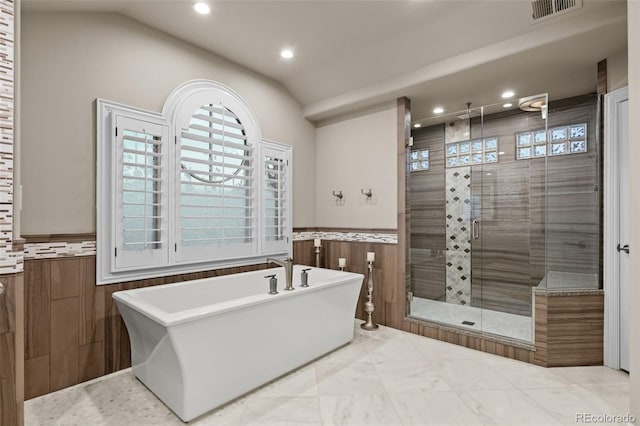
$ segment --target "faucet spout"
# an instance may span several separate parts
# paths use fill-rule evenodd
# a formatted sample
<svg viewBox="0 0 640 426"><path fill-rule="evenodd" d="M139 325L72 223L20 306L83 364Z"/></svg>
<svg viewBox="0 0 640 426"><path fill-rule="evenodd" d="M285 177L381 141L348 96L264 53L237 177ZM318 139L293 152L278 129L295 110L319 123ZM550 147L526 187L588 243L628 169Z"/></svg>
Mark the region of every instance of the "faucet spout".
<svg viewBox="0 0 640 426"><path fill-rule="evenodd" d="M281 260L273 258L267 258L266 261L267 263L271 262L276 264L285 268L285 286L284 290L292 290L294 289L292 281L293 277L293 259L287 257L285 260Z"/></svg>

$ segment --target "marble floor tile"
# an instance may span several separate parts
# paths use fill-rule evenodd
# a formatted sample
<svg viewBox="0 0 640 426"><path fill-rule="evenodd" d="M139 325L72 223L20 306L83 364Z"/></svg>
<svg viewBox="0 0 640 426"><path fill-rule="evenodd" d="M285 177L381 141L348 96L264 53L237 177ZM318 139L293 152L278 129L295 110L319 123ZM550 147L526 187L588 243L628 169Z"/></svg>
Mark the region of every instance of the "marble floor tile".
<svg viewBox="0 0 640 426"><path fill-rule="evenodd" d="M299 397L295 398L287 397L266 397L256 396L249 399L246 404L242 418L241 426L278 426L282 425L301 426L313 426L321 424L320 412L318 398L314 397Z"/></svg>
<svg viewBox="0 0 640 426"><path fill-rule="evenodd" d="M562 425L562 423L543 407L532 400L519 390L483 390L481 391L466 391L459 393L462 399L480 419L481 423L486 424L511 426L515 425L522 426L530 425L535 426L543 425L547 426Z"/></svg>
<svg viewBox="0 0 640 426"><path fill-rule="evenodd" d="M359 342L354 342L328 354L316 361L320 364L327 363L366 363L371 364L372 362L365 342L370 339L367 337L360 337Z"/></svg>
<svg viewBox="0 0 640 426"><path fill-rule="evenodd" d="M400 417L403 425L409 426L426 425L436 425L440 426L453 425L474 425L481 424L479 417L466 405L456 392L413 392L409 393L397 393L391 395L393 402Z"/></svg>
<svg viewBox="0 0 640 426"><path fill-rule="evenodd" d="M497 369L492 368L490 361L482 359L474 360L462 359L460 360L442 360L436 361L434 368L438 368L444 380L454 390L499 390L515 389L514 385L498 373Z"/></svg>
<svg viewBox="0 0 640 426"><path fill-rule="evenodd" d="M409 339L399 337L383 339L375 337L377 338L371 338L366 342L366 346L371 358L372 362L401 361L410 361L423 359L423 357Z"/></svg>
<svg viewBox="0 0 640 426"><path fill-rule="evenodd" d="M242 417L247 400L247 398L241 398L225 405L190 422L189 425L200 426L241 426L242 422Z"/></svg>
<svg viewBox="0 0 640 426"><path fill-rule="evenodd" d="M299 397L306 396L315 397L318 395L317 374L315 365L307 365L291 373L260 388L256 392L256 396L263 397Z"/></svg>
<svg viewBox="0 0 640 426"><path fill-rule="evenodd" d="M628 385L594 385L586 386L572 385L567 387L544 389L526 389L522 391L531 399L551 413L559 421L566 424L575 424L579 414L589 414L598 415L602 414L613 415L624 415L629 413L628 405L629 397Z"/></svg>
<svg viewBox="0 0 640 426"><path fill-rule="evenodd" d="M375 395L358 395L324 396L320 396L320 407L323 426L381 426L402 425L401 420L396 411L393 403L389 395L385 394L377 394Z"/></svg>
<svg viewBox="0 0 640 426"><path fill-rule="evenodd" d="M564 375L558 374L554 368L546 368L515 360L511 360L499 357L495 357L488 361L489 365L501 376L505 378L515 386L520 389L537 388L562 387L571 385L573 382Z"/></svg>
<svg viewBox="0 0 640 426"><path fill-rule="evenodd" d="M406 425L445 425L454 424L468 426L489 424L525 425L575 424L577 413L623 415L628 412L629 381L627 374L600 367L543 368L384 327L371 333L361 329L356 321L353 342L188 423L196 426L293 425L397 426ZM177 426L185 424L126 369L122 371L27 401L25 405L25 426L130 426L134 425Z"/></svg>
<svg viewBox="0 0 640 426"><path fill-rule="evenodd" d="M628 373L622 371L618 371L602 366L587 366L583 367L556 367L552 370L559 375L565 377L574 383L579 385L596 384L617 384L628 383L629 377Z"/></svg>
<svg viewBox="0 0 640 426"><path fill-rule="evenodd" d="M486 359L503 358L495 355L461 346L451 344L441 341L420 336L416 336L416 338L411 341L412 344L421 355L421 359L442 359L446 360L457 359Z"/></svg>
<svg viewBox="0 0 640 426"><path fill-rule="evenodd" d="M385 394L385 389L381 379L374 367L370 364L325 363L316 365L319 395L348 395L371 394Z"/></svg>
<svg viewBox="0 0 640 426"><path fill-rule="evenodd" d="M439 391L445 391L450 390L450 386L445 382L439 370L430 362L423 360L417 361L406 361L402 362L392 361L377 363L375 367L387 391L391 393L410 392Z"/></svg>

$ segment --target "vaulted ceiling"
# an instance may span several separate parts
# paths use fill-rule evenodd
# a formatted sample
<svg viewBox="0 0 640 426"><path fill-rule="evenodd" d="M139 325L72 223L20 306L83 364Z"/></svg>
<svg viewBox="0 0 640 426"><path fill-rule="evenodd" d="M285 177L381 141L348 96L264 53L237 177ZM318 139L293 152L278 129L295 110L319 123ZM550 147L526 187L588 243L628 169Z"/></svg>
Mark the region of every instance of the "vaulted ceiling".
<svg viewBox="0 0 640 426"><path fill-rule="evenodd" d="M554 99L592 92L595 88L597 62L626 49L626 2L615 0L584 0L583 7L575 11L536 23L531 22L531 2L518 0L484 1L447 0L303 0L283 1L261 0L209 0L213 13L202 16L194 13L191 1L152 0L132 1L108 0L23 0L23 10L47 12L70 11L116 12L196 45L281 82L302 105L305 116L314 121L329 119L405 96L412 98L412 116L417 120L430 118L434 105L443 106L446 111L463 110L467 101L476 106L499 102L502 90L513 89L517 97L546 92ZM278 54L283 47L291 47L297 56L291 60L282 60Z"/></svg>

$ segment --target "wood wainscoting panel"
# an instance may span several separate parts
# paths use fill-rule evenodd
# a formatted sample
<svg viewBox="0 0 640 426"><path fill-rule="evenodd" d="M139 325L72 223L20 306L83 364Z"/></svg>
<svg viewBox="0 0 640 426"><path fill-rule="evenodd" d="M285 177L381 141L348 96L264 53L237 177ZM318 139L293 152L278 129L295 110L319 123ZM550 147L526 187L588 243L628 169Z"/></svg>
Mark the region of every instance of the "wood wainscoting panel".
<svg viewBox="0 0 640 426"><path fill-rule="evenodd" d="M85 279L84 275L86 272L82 266L85 260L81 258L68 257L62 258L54 262L50 262L51 286L51 299L54 300L79 296L79 288Z"/></svg>
<svg viewBox="0 0 640 426"><path fill-rule="evenodd" d="M58 390L79 383L78 376L79 324L79 302L78 297L72 297L63 299L51 301L51 326L50 383L51 391Z"/></svg>
<svg viewBox="0 0 640 426"><path fill-rule="evenodd" d="M315 251L314 244L313 240L301 240L299 241L294 241L293 246L293 259L296 264L301 264L306 265L315 266Z"/></svg>
<svg viewBox="0 0 640 426"><path fill-rule="evenodd" d="M79 382L87 381L105 375L105 361L104 342L100 342L92 343L79 346L78 356L79 362Z"/></svg>
<svg viewBox="0 0 640 426"><path fill-rule="evenodd" d="M603 365L604 296L603 294L564 295L560 293L552 295L535 294L535 311L536 315L535 334L536 353L535 363L546 367Z"/></svg>
<svg viewBox="0 0 640 426"><path fill-rule="evenodd" d="M87 345L91 343L103 342L105 338L105 311L106 307L105 294L105 286L97 286L95 283L95 256L89 256L82 259L79 269L80 274L79 279L79 300L80 304L79 315L79 345Z"/></svg>
<svg viewBox="0 0 640 426"><path fill-rule="evenodd" d="M50 392L50 355L44 355L43 356L32 358L25 360L25 376L25 399L29 399L46 394Z"/></svg>
<svg viewBox="0 0 640 426"><path fill-rule="evenodd" d="M24 268L25 292L25 359L33 358L50 354L50 304L51 300L50 269L50 260L39 260L37 261L24 261Z"/></svg>
<svg viewBox="0 0 640 426"><path fill-rule="evenodd" d="M4 291L0 296L0 425L22 425L22 409L24 398L24 372L23 349L24 345L23 298L24 290L22 273L17 275L3 275L0 280L4 287Z"/></svg>

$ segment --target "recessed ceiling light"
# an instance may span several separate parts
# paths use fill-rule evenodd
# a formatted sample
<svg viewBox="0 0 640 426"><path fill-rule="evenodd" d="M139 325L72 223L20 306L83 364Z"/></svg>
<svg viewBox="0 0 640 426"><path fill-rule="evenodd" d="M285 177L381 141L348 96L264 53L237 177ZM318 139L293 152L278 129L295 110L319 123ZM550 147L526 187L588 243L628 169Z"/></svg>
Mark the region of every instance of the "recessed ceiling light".
<svg viewBox="0 0 640 426"><path fill-rule="evenodd" d="M205 15L205 14L209 14L211 10L208 4L201 2L197 2L199 3L195 3L193 7L194 9L197 13Z"/></svg>
<svg viewBox="0 0 640 426"><path fill-rule="evenodd" d="M444 112L444 109L441 107L436 107L433 111L434 114L440 114Z"/></svg>
<svg viewBox="0 0 640 426"><path fill-rule="evenodd" d="M421 126L421 124L419 123L415 123L413 127L416 128L420 128Z"/></svg>
<svg viewBox="0 0 640 426"><path fill-rule="evenodd" d="M503 151L498 152L499 155L503 155L506 153Z"/></svg>
<svg viewBox="0 0 640 426"><path fill-rule="evenodd" d="M280 56L285 59L290 59L294 57L294 54L292 50L290 49L284 49L280 52Z"/></svg>
<svg viewBox="0 0 640 426"><path fill-rule="evenodd" d="M504 104L503 105L504 108L509 108L513 106L512 103L506 103Z"/></svg>
<svg viewBox="0 0 640 426"><path fill-rule="evenodd" d="M514 92L512 91L506 91L502 94L502 98L510 98L514 96Z"/></svg>

